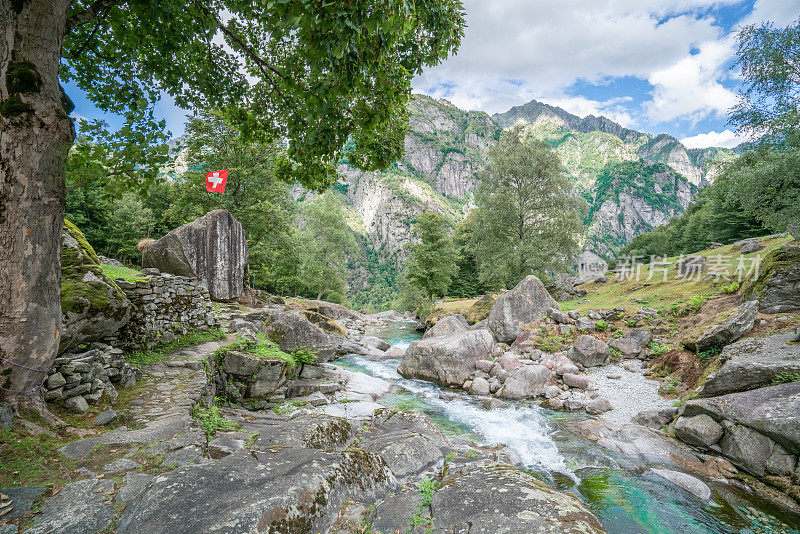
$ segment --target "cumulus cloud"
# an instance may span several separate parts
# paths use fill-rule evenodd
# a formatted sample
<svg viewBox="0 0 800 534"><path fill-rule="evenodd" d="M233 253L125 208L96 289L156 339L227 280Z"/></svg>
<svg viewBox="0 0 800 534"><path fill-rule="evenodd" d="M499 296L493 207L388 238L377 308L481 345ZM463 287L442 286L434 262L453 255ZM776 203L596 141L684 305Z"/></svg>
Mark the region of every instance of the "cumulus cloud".
<svg viewBox="0 0 800 534"><path fill-rule="evenodd" d="M734 148L749 139L746 137L740 136L729 129L719 132L713 131L706 133L684 138L680 140L687 148L704 148L713 147Z"/></svg>
<svg viewBox="0 0 800 534"><path fill-rule="evenodd" d="M648 77L648 81L654 86L653 97L646 105L647 116L654 122L663 122L675 119L685 119L695 123L710 116L724 116L737 100L736 94L719 82L726 77L728 65L734 52L735 41L731 37L717 41L711 41L701 44L697 53L687 55L668 67L654 72Z"/></svg>
<svg viewBox="0 0 800 534"><path fill-rule="evenodd" d="M415 88L423 92L447 97L459 105L482 109L490 113L499 112L537 96L544 97L564 94L564 89L579 80L597 83L619 76L633 76L646 79L652 72L669 68L701 43L718 39L721 31L713 17L702 14L707 7L724 3L736 3L741 0L574 0L568 3L547 1L513 0L490 2L483 0L466 0L468 28L459 53L416 79Z"/></svg>

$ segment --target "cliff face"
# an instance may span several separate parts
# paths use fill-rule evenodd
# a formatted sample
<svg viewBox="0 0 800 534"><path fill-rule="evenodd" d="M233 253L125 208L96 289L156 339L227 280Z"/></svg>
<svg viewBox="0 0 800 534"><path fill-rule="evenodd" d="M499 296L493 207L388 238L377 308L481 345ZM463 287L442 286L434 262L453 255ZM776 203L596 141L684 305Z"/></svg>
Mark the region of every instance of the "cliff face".
<svg viewBox="0 0 800 534"><path fill-rule="evenodd" d="M700 187L714 180L719 163L735 158L733 151L719 148L687 149L677 139L665 134L656 137L624 127L604 117L578 117L558 108L534 101L489 118L487 113L461 110L448 102L416 94L411 103L410 128L405 140L405 155L387 170L380 172L362 172L346 165L341 166L342 182L335 187L342 193L342 201L356 220L354 227L373 260L397 265L406 257L404 246L412 240L411 225L416 215L429 211L440 212L455 224L466 216L473 207L473 192L477 186L486 148L495 143L504 129L521 122L527 136L547 142L558 153L565 170L575 181L575 194L587 199L588 211L583 239L586 248L607 257L611 256L634 237L668 221L685 210ZM365 267L357 267L351 282L351 289L365 287Z"/></svg>

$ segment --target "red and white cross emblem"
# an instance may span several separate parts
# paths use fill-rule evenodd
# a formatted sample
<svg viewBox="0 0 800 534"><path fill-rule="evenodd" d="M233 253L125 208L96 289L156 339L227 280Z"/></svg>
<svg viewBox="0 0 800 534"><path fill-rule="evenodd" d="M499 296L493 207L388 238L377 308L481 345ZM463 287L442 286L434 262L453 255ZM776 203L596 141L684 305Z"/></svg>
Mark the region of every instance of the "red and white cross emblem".
<svg viewBox="0 0 800 534"><path fill-rule="evenodd" d="M206 189L210 192L215 192L224 193L225 188L228 175L228 170L213 171L206 174Z"/></svg>

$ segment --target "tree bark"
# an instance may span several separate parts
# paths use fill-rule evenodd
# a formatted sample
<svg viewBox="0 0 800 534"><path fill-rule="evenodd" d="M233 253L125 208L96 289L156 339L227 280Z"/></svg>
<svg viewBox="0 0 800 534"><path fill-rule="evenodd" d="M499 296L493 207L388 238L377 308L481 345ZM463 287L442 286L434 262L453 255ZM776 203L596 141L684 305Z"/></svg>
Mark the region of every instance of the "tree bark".
<svg viewBox="0 0 800 534"><path fill-rule="evenodd" d="M58 75L69 0L0 0L0 388L0 399L9 401L15 406L32 404L42 406L40 386L57 353L62 325L60 304L61 242L65 200L64 161L76 134L65 110Z"/></svg>

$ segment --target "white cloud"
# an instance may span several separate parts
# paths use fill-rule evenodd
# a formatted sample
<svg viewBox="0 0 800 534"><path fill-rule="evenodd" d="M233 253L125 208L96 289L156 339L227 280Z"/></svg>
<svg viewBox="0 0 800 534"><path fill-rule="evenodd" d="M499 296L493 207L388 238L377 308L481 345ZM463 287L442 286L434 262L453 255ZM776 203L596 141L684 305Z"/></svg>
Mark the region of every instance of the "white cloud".
<svg viewBox="0 0 800 534"><path fill-rule="evenodd" d="M759 24L766 21L772 21L778 27L786 26L790 23L798 19L800 15L800 2L797 0L756 0L753 11L747 16L743 22L744 25L755 24Z"/></svg>
<svg viewBox="0 0 800 534"><path fill-rule="evenodd" d="M747 137L740 136L729 129L719 132L713 131L706 133L684 138L680 140L687 148L702 148L713 147L734 148L743 142L748 141Z"/></svg>
<svg viewBox="0 0 800 534"><path fill-rule="evenodd" d="M564 95L564 89L578 80L599 83L617 76L632 76L646 79L652 72L668 68L690 53L693 47L719 38L721 31L714 18L692 10L725 3L732 4L742 0L574 0L567 2L516 0L489 2L482 0L466 0L465 4L468 26L461 48L456 56L429 70L414 81L417 90L452 100L456 105L482 109L490 113L499 112L529 100L537 95L541 97Z"/></svg>
<svg viewBox="0 0 800 534"><path fill-rule="evenodd" d="M654 72L648 77L648 81L654 86L653 99L645 105L648 118L657 123L678 119L683 119L695 122L713 116L724 116L737 100L736 93L724 87L720 80L727 76L727 67L734 52L734 39L728 38L716 41L710 41L700 44L698 53L687 55L668 67Z"/></svg>

